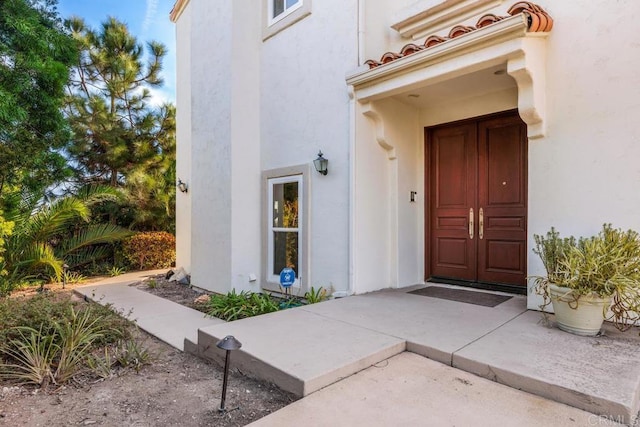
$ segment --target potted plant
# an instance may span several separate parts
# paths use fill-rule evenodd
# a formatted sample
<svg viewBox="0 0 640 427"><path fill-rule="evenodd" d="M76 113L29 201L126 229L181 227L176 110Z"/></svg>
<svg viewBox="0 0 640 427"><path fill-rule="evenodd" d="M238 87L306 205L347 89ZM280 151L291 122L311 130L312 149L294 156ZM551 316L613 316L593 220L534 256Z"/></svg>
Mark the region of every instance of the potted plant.
<svg viewBox="0 0 640 427"><path fill-rule="evenodd" d="M624 231L612 228L611 224L605 224L598 235L588 238L560 238L559 234L553 227L546 236L534 235L535 243L534 253L540 256L548 276L535 278L536 292L543 296L542 310L551 303L555 312L557 324L560 329L579 335L593 336L598 334L604 320L611 320L619 330L625 330L636 324L639 318L640 308L640 236L633 230Z"/></svg>

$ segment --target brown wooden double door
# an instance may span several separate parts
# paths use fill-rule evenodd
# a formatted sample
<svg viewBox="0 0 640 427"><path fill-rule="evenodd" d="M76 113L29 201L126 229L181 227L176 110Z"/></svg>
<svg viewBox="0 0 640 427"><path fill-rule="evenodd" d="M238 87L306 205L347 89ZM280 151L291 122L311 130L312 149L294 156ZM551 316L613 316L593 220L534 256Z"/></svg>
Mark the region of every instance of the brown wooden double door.
<svg viewBox="0 0 640 427"><path fill-rule="evenodd" d="M427 276L433 278L444 278L479 283L501 284L510 286L525 287L526 271L527 207L527 144L526 127L515 111L426 129L426 186L428 193L426 210Z"/></svg>

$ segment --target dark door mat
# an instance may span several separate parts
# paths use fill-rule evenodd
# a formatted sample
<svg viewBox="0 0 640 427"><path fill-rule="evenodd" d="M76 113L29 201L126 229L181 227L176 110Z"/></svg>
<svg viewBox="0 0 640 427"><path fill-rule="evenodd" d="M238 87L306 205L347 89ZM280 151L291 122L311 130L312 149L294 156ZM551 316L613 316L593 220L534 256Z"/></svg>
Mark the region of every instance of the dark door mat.
<svg viewBox="0 0 640 427"><path fill-rule="evenodd" d="M450 288L435 286L428 286L428 287L409 292L409 293L424 296L449 300L459 302L483 306L490 307L494 307L512 298L511 296L507 296L481 292L472 291Z"/></svg>

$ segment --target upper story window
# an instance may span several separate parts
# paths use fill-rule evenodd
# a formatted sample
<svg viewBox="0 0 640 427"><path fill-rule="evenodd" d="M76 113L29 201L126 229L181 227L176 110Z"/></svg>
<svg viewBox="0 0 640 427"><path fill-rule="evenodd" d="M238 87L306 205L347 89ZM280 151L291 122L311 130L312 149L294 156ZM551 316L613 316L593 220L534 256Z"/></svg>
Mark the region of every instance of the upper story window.
<svg viewBox="0 0 640 427"><path fill-rule="evenodd" d="M269 0L269 23L270 25L282 19L293 12L298 9L302 6L303 0Z"/></svg>
<svg viewBox="0 0 640 427"><path fill-rule="evenodd" d="M262 35L263 41L266 40L303 19L311 14L313 0L262 0L262 19L263 23L262 28Z"/></svg>

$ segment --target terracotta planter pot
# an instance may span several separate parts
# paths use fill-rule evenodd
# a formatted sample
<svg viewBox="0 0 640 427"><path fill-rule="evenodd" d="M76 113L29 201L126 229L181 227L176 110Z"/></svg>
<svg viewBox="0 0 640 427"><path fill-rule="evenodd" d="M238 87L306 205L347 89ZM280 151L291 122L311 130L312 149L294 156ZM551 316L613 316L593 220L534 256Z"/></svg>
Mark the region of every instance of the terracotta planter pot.
<svg viewBox="0 0 640 427"><path fill-rule="evenodd" d="M604 319L604 311L611 303L612 297L603 298L595 294L592 295L580 296L577 300L571 289L550 284L549 289L550 296L559 329L578 335L585 336L594 336L598 334L602 326Z"/></svg>

